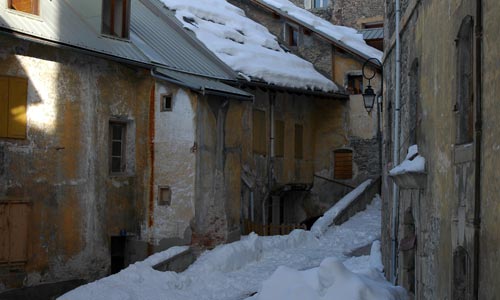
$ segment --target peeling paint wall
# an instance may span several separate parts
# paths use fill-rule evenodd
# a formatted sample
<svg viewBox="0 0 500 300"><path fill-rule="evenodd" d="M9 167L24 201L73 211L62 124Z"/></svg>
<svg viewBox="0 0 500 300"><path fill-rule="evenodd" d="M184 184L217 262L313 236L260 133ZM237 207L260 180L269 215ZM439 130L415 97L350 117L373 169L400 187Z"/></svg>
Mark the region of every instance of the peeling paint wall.
<svg viewBox="0 0 500 300"><path fill-rule="evenodd" d="M177 244L189 244L191 237L190 223L194 216L196 157L195 151L196 147L196 112L198 103L197 96L188 91L170 84L156 81L156 86L154 106L155 106L155 130L154 147L155 151L154 174L154 195L153 200L154 204L152 212L147 212L153 214L153 225L143 224L144 234L152 242L157 245L171 246ZM160 188L170 189L170 204L161 203ZM171 110L163 110L162 105L163 97L171 97Z"/></svg>
<svg viewBox="0 0 500 300"><path fill-rule="evenodd" d="M3 35L0 39L0 75L28 78L27 123L27 138L20 140L0 138L1 162L0 198L6 201L17 197L31 201L31 215L29 219L28 258L21 280L30 285L40 282L74 278L94 279L107 274L110 262L109 251L109 239L111 235L118 235L122 229L138 234L143 219L145 188L147 182L148 154L146 146L148 133L148 100L153 83L148 73L142 70L81 54L22 41ZM127 123L127 168L125 174L118 176L109 176L109 120L117 117Z"/></svg>

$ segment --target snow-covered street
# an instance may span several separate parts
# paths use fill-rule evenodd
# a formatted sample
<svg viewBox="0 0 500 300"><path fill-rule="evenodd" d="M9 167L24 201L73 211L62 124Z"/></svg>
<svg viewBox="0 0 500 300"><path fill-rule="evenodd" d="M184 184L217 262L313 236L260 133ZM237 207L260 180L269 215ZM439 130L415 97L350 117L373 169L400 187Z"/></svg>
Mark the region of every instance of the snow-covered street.
<svg viewBox="0 0 500 300"><path fill-rule="evenodd" d="M378 270L381 270L379 242L375 242L370 255L357 257L349 257L349 253L355 249L370 244L380 238L381 224L380 216L381 204L380 198L375 198L372 204L364 211L356 215L341 226L331 227L317 239L310 231L296 230L286 236L261 237L252 234L237 242L220 246L211 251L204 252L195 263L182 273L156 271L151 266L186 249L185 247L175 247L153 256L142 262L135 263L119 273L81 287L60 297L59 300L102 299L110 300L201 299L233 300L249 298L253 300L276 299L301 299L305 295L311 299L317 294L317 299L347 299L348 295L360 295L352 300L364 299L377 300L380 295L384 295L384 300L395 299L405 299L404 292L401 288L395 288L385 281ZM297 278L303 278L301 286L297 286ZM347 267L345 271L341 262Z"/></svg>

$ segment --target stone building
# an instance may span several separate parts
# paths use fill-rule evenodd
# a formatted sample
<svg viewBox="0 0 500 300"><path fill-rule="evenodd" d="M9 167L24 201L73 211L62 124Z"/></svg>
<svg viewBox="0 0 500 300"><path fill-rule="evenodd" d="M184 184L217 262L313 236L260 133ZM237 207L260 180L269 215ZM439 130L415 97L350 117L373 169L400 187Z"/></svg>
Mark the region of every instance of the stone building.
<svg viewBox="0 0 500 300"><path fill-rule="evenodd" d="M500 207L496 200L499 190L498 180L500 165L498 157L499 113L497 96L500 91L498 66L500 48L497 37L499 27L500 3L493 0L465 1L401 1L401 15L397 33L395 1L386 1L386 32L384 69L401 71L398 73L387 72L385 76L387 85L384 106L383 244L384 261L387 275L414 294L416 299L496 299L499 292L497 281L499 265L499 229L497 223L497 213ZM405 155L411 145L418 145L419 154L426 159L425 171L409 171L389 178L388 173ZM400 48L400 66L397 66L398 44ZM396 35L401 37L398 43Z"/></svg>
<svg viewBox="0 0 500 300"><path fill-rule="evenodd" d="M77 279L92 280L117 271L128 263L173 245L185 245L204 233L203 229L211 220L202 219L217 201L218 243L231 239L228 228L239 226L239 212L232 209L234 202L239 209L240 152L225 152L224 144L239 140L226 138L225 134L237 137L243 130L236 122L229 127L224 119L238 120L240 107L253 99L252 95L221 82L235 82L235 73L188 34L171 14L162 11L157 1L123 1L114 7L101 1L5 1L0 12L0 289Z"/></svg>
<svg viewBox="0 0 500 300"><path fill-rule="evenodd" d="M327 119L316 129L320 137L323 130L326 134L333 127L344 128L326 143L318 143L317 150L327 152L314 160L318 162L314 170L314 178L312 192L305 198L309 201L321 203L321 209L315 209L316 215L322 214L324 209L330 206L350 189L348 186L355 186L368 178L374 178L380 175L379 140L377 125L379 115L376 108L369 115L365 110L361 93L370 82L363 78L362 71L364 63L372 57L381 59L382 53L366 44L360 36L356 46L344 43L338 35L355 39L358 31L351 29L347 29L349 33L345 34L343 30L319 18L296 6L279 7L280 3L275 6L270 2L259 0L231 0L230 2L244 10L248 17L263 25L272 33L277 36L283 47L312 63L323 74L337 85L343 88L350 99L341 106L336 114L325 114L337 119L333 123ZM379 93L381 86L381 67L376 60L371 60L366 66L366 73L374 74L375 78L371 80L370 85ZM343 175L340 167L342 160L346 155L352 158L352 172ZM316 28L314 24L321 24L323 30ZM326 104L322 104L325 113L328 109ZM301 15L307 16L301 19Z"/></svg>

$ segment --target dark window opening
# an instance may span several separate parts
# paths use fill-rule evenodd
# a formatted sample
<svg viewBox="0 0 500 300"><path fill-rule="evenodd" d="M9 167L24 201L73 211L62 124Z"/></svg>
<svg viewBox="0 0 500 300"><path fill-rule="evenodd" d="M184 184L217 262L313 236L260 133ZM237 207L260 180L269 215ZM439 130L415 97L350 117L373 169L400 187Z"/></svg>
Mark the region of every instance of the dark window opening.
<svg viewBox="0 0 500 300"><path fill-rule="evenodd" d="M102 19L102 33L109 35L127 39L129 38L130 14L130 0L103 0Z"/></svg>
<svg viewBox="0 0 500 300"><path fill-rule="evenodd" d="M295 158L298 159L302 159L303 157L303 126L298 124L296 124L295 127Z"/></svg>
<svg viewBox="0 0 500 300"><path fill-rule="evenodd" d="M172 111L173 108L172 103L172 96L168 94L169 95L161 95L161 111Z"/></svg>
<svg viewBox="0 0 500 300"><path fill-rule="evenodd" d="M292 26L288 25L287 28L287 41L289 46L298 46L298 30Z"/></svg>
<svg viewBox="0 0 500 300"><path fill-rule="evenodd" d="M382 28L384 24L383 22L373 22L369 23L366 23L362 24L362 27L365 29Z"/></svg>
<svg viewBox="0 0 500 300"><path fill-rule="evenodd" d="M349 93L350 94L354 95L355 94L362 94L363 90L363 79L362 75L348 75L347 90Z"/></svg>
<svg viewBox="0 0 500 300"><path fill-rule="evenodd" d="M158 194L159 192L158 199L158 205L161 206L170 206L171 204L171 191L170 187L166 186L160 186L159 189Z"/></svg>
<svg viewBox="0 0 500 300"><path fill-rule="evenodd" d="M459 144L469 143L473 141L473 56L473 17L467 16L461 25L457 40L457 101L455 109L456 115L456 143Z"/></svg>
<svg viewBox="0 0 500 300"><path fill-rule="evenodd" d="M126 167L125 160L125 152L126 146L125 142L126 136L126 123L118 122L110 122L110 171L112 174L123 173Z"/></svg>
<svg viewBox="0 0 500 300"><path fill-rule="evenodd" d="M274 127L275 132L274 149L274 153L275 157L283 157L284 155L284 121L280 120L276 120L275 123L275 129Z"/></svg>
<svg viewBox="0 0 500 300"><path fill-rule="evenodd" d="M414 145L418 143L418 139L417 134L420 121L419 110L418 108L420 99L419 80L419 69L418 60L415 60L412 65L410 73L410 91L409 114L410 120L409 137L409 145Z"/></svg>
<svg viewBox="0 0 500 300"><path fill-rule="evenodd" d="M334 151L334 179L352 179L353 175L352 166L353 168L353 154L351 150L343 149Z"/></svg>
<svg viewBox="0 0 500 300"><path fill-rule="evenodd" d="M267 154L266 131L266 122L265 115L266 117L265 111L259 110L253 110L253 152L257 154L263 155Z"/></svg>
<svg viewBox="0 0 500 300"><path fill-rule="evenodd" d="M39 15L39 1L37 0L9 0L8 3L8 7L11 9L19 11L26 13L37 15Z"/></svg>

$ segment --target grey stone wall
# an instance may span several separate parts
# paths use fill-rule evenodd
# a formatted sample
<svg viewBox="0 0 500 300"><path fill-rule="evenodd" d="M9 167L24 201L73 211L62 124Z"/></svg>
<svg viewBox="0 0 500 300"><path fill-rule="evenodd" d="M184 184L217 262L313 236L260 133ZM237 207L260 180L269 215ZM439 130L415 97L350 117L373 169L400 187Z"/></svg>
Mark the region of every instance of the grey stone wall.
<svg viewBox="0 0 500 300"><path fill-rule="evenodd" d="M353 27L358 29L362 28L358 22L359 19L364 18L371 18L380 16L384 16L384 4L383 0L334 0L332 10L333 10L331 22L335 24Z"/></svg>

